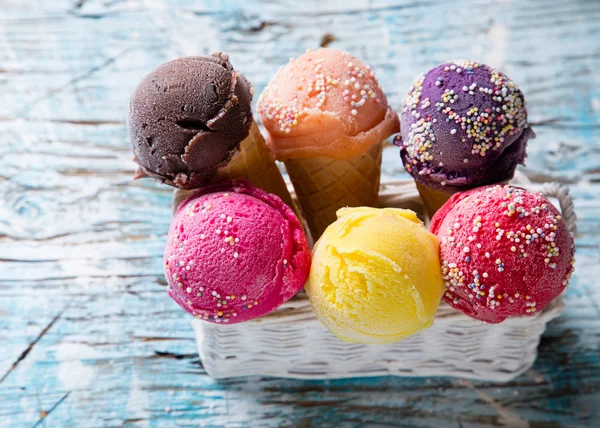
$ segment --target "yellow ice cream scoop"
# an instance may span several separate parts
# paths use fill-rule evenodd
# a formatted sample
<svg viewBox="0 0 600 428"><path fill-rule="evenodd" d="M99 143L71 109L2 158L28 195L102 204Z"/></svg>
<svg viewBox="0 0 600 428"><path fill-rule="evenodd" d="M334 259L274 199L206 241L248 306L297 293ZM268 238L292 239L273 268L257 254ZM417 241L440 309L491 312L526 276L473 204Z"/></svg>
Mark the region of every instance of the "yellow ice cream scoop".
<svg viewBox="0 0 600 428"><path fill-rule="evenodd" d="M394 343L432 325L444 289L439 258L437 238L427 230L413 211L401 209L381 209L358 207L337 210L338 220L329 226L314 247L311 271L306 287L315 314L333 334L343 341L370 344Z"/></svg>

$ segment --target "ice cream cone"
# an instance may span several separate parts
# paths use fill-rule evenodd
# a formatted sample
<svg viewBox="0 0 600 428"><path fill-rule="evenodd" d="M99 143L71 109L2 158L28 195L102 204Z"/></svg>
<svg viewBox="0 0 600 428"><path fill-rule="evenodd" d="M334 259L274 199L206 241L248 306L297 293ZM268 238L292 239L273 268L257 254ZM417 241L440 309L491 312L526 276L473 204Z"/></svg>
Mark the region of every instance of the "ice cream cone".
<svg viewBox="0 0 600 428"><path fill-rule="evenodd" d="M284 162L296 191L298 201L315 242L327 227L336 220L336 211L341 207L377 206L381 164L382 142L400 131L400 122L397 114L388 104L387 99L372 70L360 60L347 53L333 49L325 48L307 52L297 59L293 59L279 70L262 93L257 106L266 134L268 147L276 159Z"/></svg>
<svg viewBox="0 0 600 428"><path fill-rule="evenodd" d="M460 60L441 64L418 76L406 96L401 113L402 128L394 143L400 148L400 157L407 171L415 180L429 218L455 193L486 185L512 180L517 164L524 164L527 142L536 136L527 122L527 110L524 96L515 83L503 73L485 64L467 60ZM456 91L451 88L463 88Z"/></svg>
<svg viewBox="0 0 600 428"><path fill-rule="evenodd" d="M433 216L444 204L452 195L452 192L448 193L443 192L426 186L417 181L415 181L418 190L424 205L425 212L430 220Z"/></svg>
<svg viewBox="0 0 600 428"><path fill-rule="evenodd" d="M226 166L218 169L217 173L212 181L214 182L226 179L246 178L253 185L278 196L289 206L296 210L284 180L272 156L267 149L264 139L255 123L253 123L250 129L248 137L240 143L240 149L233 156Z"/></svg>
<svg viewBox="0 0 600 428"><path fill-rule="evenodd" d="M364 206L377 207L383 143L377 143L364 153L345 160L339 160L327 157L317 157L306 159L292 159L285 161L285 165L296 192L301 209L307 221L312 237L316 241L328 226L336 220L336 213L339 208Z"/></svg>

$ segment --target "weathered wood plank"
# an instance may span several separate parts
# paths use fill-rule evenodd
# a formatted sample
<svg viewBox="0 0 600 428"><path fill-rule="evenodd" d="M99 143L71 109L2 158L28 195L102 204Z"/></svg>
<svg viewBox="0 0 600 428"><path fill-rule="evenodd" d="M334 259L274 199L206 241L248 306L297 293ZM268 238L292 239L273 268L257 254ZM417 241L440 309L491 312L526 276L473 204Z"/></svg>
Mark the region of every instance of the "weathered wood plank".
<svg viewBox="0 0 600 428"><path fill-rule="evenodd" d="M128 425L281 426L433 426L437 427L530 426L593 426L600 413L600 291L597 278L600 261L600 44L600 3L593 1L532 0L516 2L486 0L434 1L350 0L344 2L305 0L227 2L186 0L75 0L37 1L0 0L0 353L0 426ZM155 65L178 56L225 50L260 92L278 66L305 49L318 46L325 35L330 35L331 46L348 50L374 65L394 107L398 107L416 74L451 57L481 59L504 69L525 91L538 138L530 144L526 172L537 181L556 180L570 184L578 212L577 271L566 297L567 309L549 328L540 346L540 357L532 371L505 386L446 379L401 379L391 378L320 381L244 379L215 382L206 376L198 359L188 317L165 295L161 253L170 219L171 190L150 181L131 182L133 170L125 128L128 97L138 80ZM395 148L385 150L384 177L396 177L403 174Z"/></svg>

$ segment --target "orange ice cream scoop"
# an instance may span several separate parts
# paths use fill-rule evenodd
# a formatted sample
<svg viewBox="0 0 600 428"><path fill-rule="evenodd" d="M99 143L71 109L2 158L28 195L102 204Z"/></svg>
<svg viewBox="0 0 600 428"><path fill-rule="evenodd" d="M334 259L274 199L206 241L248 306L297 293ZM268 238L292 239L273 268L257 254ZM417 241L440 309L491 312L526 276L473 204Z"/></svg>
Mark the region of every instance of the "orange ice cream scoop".
<svg viewBox="0 0 600 428"><path fill-rule="evenodd" d="M348 159L366 152L372 146L399 132L400 124L398 116L388 104L387 99L370 68L361 61L346 53L335 49L323 48L308 52L280 68L260 97L258 104L258 110L267 133L267 144L277 160L304 159L323 156L341 160Z"/></svg>

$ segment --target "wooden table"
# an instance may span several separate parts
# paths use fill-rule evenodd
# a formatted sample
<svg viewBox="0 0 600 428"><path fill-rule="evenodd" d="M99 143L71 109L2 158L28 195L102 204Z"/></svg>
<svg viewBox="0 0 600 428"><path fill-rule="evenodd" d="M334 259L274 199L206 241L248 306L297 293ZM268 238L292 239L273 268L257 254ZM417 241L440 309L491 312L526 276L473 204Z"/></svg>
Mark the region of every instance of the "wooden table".
<svg viewBox="0 0 600 428"><path fill-rule="evenodd" d="M460 0L448 1L380 0L228 1L206 0L0 0L0 426L46 426L195 425L215 427L393 426L464 427L503 426L598 426L600 399L600 56L600 2L592 0ZM551 324L540 346L540 356L532 371L505 385L440 378L420 379L387 378L329 381L263 379L211 380L199 361L188 316L166 296L161 257L170 218L171 189L149 180L131 181L134 170L124 124L129 96L139 79L156 65L178 56L206 54L223 49L260 91L279 66L306 49L328 44L355 54L375 67L393 106L398 108L414 76L436 64L454 58L480 59L507 72L524 89L537 139L530 143L526 172L535 180L569 183L578 211L577 270L567 294L565 314ZM395 149L385 152L385 177L404 174Z"/></svg>

